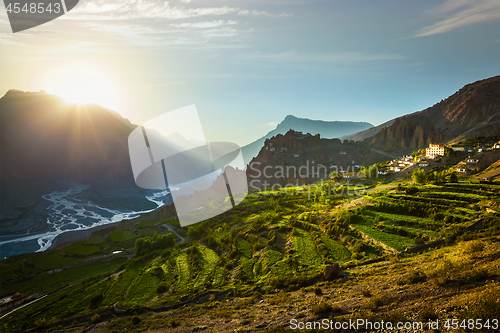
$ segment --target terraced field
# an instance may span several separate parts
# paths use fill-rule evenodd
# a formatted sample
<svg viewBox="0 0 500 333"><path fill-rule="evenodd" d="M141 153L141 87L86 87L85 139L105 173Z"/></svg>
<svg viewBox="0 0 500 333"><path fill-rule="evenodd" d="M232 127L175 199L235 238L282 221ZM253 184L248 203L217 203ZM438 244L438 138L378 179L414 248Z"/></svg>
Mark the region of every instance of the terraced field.
<svg viewBox="0 0 500 333"><path fill-rule="evenodd" d="M401 236L388 233L371 228L371 226L367 225L358 224L353 227L366 235L398 251L402 251L408 247L416 243L411 239Z"/></svg>
<svg viewBox="0 0 500 333"><path fill-rule="evenodd" d="M219 256L212 250L202 245L197 246L198 254L198 261L202 268L194 282L194 288L197 289L203 286L211 281L211 277L214 275L217 265L220 261Z"/></svg>
<svg viewBox="0 0 500 333"><path fill-rule="evenodd" d="M86 245L82 243L84 242L79 242L63 249L61 252L72 255L87 256L93 255L98 253L102 250L98 247L100 246L92 245Z"/></svg>
<svg viewBox="0 0 500 333"><path fill-rule="evenodd" d="M171 243L167 246L154 242L156 236L149 237L150 249L140 256L130 259L123 257L115 262L111 253L113 245L132 253L135 239L154 230L164 230L158 224L161 220L140 223L134 230L110 233L107 237L99 237L79 242L60 250L23 256L2 266L1 297L17 291L29 296L62 288L33 305L13 313L0 321L0 328L8 331L31 328L45 324L42 319L54 321L102 309L117 303L121 308L130 309L145 305L154 307L178 302L206 290L226 290L231 288L242 293L267 293L284 288L298 288L312 281L328 264L337 263L352 267L368 259L393 255L385 246L401 251L418 242L444 238L448 243L498 233L499 214L485 213L487 201L498 200L500 186L485 187L481 185L460 183L426 186L402 186L401 191L372 192L362 201L369 204L341 210L337 207L354 197L331 197L325 200L303 194L292 196L252 195L234 209L213 219L190 227L187 231L189 239L180 244ZM479 218L485 218L483 230L469 231L470 222ZM64 269L58 272L43 272L59 267ZM86 265L91 258L103 260ZM377 241L364 240L361 233ZM37 278L18 278L31 275Z"/></svg>
<svg viewBox="0 0 500 333"><path fill-rule="evenodd" d="M329 251L334 260L339 263L344 263L351 260L351 252L342 244L337 241L330 238L325 234L324 233L320 233L321 240L326 247Z"/></svg>
<svg viewBox="0 0 500 333"><path fill-rule="evenodd" d="M188 286L191 281L192 275L192 269L190 263L189 265L188 257L186 253L182 253L176 257L175 261L176 265L175 267L177 276L176 279L177 279L174 286L174 290L177 292L184 290Z"/></svg>
<svg viewBox="0 0 500 333"><path fill-rule="evenodd" d="M293 248L299 255L300 261L302 265L306 266L315 267L319 267L323 264L323 260L321 256L318 252L315 244L313 239L311 235L303 230L299 229L294 229L292 241L293 241Z"/></svg>
<svg viewBox="0 0 500 333"><path fill-rule="evenodd" d="M130 231L126 230L122 230L124 231L117 231L113 232L108 235L108 239L115 242L121 242L132 239L136 237L134 233Z"/></svg>

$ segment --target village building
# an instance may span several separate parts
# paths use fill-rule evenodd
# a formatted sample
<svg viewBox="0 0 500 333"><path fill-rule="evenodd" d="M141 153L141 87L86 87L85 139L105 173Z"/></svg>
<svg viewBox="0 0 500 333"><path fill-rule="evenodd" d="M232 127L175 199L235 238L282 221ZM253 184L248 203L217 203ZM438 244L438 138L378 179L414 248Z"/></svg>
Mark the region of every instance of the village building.
<svg viewBox="0 0 500 333"><path fill-rule="evenodd" d="M445 154L446 147L442 144L433 144L431 143L427 149L426 147L426 157L434 159L435 158L438 156L444 156Z"/></svg>

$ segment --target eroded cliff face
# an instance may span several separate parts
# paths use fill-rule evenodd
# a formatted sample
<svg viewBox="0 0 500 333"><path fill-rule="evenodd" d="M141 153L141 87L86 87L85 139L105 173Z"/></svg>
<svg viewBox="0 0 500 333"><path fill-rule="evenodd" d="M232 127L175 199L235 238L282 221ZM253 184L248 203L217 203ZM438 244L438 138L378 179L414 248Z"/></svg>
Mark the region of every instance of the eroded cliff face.
<svg viewBox="0 0 500 333"><path fill-rule="evenodd" d="M382 129L379 133L363 141L385 151L412 150L423 148L432 142L440 142L445 143L460 138L480 136L492 136L500 134L500 75L492 78L480 81L467 85L448 98L425 110L395 119L392 125Z"/></svg>
<svg viewBox="0 0 500 333"><path fill-rule="evenodd" d="M247 169L247 177L249 181L250 189L278 186L311 184L319 181L323 178L328 178L332 172L345 171L352 171L355 165L365 166L384 161L390 157L375 151L363 142L343 141L336 139L323 139L318 135L305 134L291 130L284 135L279 135L267 140L258 155L250 163Z"/></svg>

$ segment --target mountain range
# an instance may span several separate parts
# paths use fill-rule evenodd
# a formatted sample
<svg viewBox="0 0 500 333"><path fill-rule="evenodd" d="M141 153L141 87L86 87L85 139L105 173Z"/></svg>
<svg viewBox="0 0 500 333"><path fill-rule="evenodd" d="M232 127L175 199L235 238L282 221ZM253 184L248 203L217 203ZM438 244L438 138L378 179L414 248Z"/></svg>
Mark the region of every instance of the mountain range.
<svg viewBox="0 0 500 333"><path fill-rule="evenodd" d="M61 99L43 92L25 92L10 90L0 101L0 222L3 227L8 219L10 227L3 230L25 232L23 228L15 225L21 211L32 208L42 201L41 196L57 190L67 189L72 184L88 184L95 193L107 193L113 197L139 190L133 179L127 144L127 137L136 126L115 112L95 105L79 106L65 104ZM433 142L449 143L468 137L500 135L500 75L467 85L451 96L424 110L390 120L376 127L366 122L348 122L322 121L299 118L289 115L272 132L242 148L246 164L254 158L263 165L291 165L311 159L319 163L339 164L345 166L355 163L367 165L424 147ZM288 150L271 152L271 146L265 142L275 143ZM47 220L38 208L38 221ZM124 202L131 203L130 195Z"/></svg>
<svg viewBox="0 0 500 333"><path fill-rule="evenodd" d="M325 166L329 174L333 167L345 170L351 165L367 166L424 148L431 143L451 143L468 137L495 136L500 135L500 75L467 85L448 98L424 110L390 120L376 127L372 127L359 132L341 137L342 141L338 139L327 139L292 131L284 135L278 134L266 140L258 155L250 163L250 167L247 172L250 186L252 179L255 188L263 188L265 182L284 186L288 184L301 184L315 182L329 176L323 171L318 174L318 167L314 168L313 164ZM286 166L286 169L297 170L307 164L307 170L302 174L279 173L280 168Z"/></svg>

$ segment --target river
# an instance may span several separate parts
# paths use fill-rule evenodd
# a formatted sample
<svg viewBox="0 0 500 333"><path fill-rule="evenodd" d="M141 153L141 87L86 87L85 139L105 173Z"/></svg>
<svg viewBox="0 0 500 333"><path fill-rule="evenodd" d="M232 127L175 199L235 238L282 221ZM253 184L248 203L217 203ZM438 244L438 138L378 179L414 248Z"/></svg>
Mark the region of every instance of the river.
<svg viewBox="0 0 500 333"><path fill-rule="evenodd" d="M0 243L0 252L3 259L10 257L10 256L23 253L44 251L50 248L55 237L67 231L84 230L128 219L134 218L144 213L150 212L164 205L170 190L151 191L144 197L156 206L151 209L136 211L121 209L112 209L101 203L96 203L81 195L83 192L87 191L89 187L85 185L75 185L64 191L56 191L46 195L42 196L42 198L52 203L47 209L48 210L47 225L48 227L45 232L30 234L29 229L26 235L12 235L2 236Z"/></svg>

